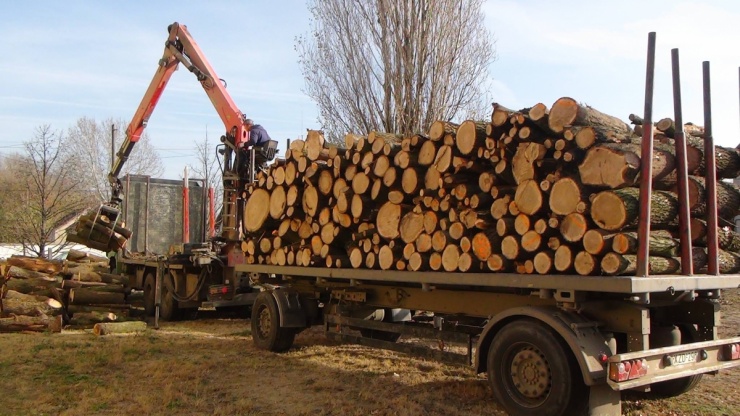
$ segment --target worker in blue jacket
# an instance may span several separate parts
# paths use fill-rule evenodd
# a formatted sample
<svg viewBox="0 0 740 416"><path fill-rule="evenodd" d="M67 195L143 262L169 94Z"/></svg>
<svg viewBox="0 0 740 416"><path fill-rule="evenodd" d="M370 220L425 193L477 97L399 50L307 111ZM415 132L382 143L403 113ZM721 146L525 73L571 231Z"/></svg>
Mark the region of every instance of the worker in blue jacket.
<svg viewBox="0 0 740 416"><path fill-rule="evenodd" d="M265 167L268 160L265 154L265 147L271 139L265 128L258 124L254 124L253 119L245 119L244 121L246 129L249 133L249 137L240 150L239 161L239 172L241 177L244 178L248 177L250 168L249 167L249 155L248 151L249 147L254 147L256 150L255 155L256 169L260 169Z"/></svg>
<svg viewBox="0 0 740 416"><path fill-rule="evenodd" d="M246 145L251 146L259 146L264 144L271 139L269 135L265 129L260 125L254 123L252 119L245 119L245 125L249 134L249 139L246 143Z"/></svg>

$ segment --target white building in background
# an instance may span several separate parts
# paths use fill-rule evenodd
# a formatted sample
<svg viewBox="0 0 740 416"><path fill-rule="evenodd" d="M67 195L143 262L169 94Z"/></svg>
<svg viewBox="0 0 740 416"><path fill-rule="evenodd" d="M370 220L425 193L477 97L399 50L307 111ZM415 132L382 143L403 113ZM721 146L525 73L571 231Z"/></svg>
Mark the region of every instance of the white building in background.
<svg viewBox="0 0 740 416"><path fill-rule="evenodd" d="M73 249L79 251L102 257L106 257L106 253L101 251L89 248L80 244L72 244L66 246L63 250L54 255L52 258L56 260L61 260L65 259L69 251ZM22 244L0 244L0 260L8 258L14 255L31 256L35 256L35 254L30 252L24 251ZM52 251L60 246L58 245L49 246Z"/></svg>

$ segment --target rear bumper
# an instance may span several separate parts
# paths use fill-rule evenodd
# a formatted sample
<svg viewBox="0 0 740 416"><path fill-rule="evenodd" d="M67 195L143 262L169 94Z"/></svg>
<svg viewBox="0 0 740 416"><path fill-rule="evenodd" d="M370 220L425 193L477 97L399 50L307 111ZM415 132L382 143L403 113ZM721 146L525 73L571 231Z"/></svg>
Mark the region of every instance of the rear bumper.
<svg viewBox="0 0 740 416"><path fill-rule="evenodd" d="M607 375L613 365L626 361L637 360L647 360L647 373L641 377L617 382L607 376L607 383L615 390L625 390L664 381L727 369L740 366L740 359L731 360L724 353L728 345L740 343L740 337L701 342L614 355L609 358L608 362Z"/></svg>

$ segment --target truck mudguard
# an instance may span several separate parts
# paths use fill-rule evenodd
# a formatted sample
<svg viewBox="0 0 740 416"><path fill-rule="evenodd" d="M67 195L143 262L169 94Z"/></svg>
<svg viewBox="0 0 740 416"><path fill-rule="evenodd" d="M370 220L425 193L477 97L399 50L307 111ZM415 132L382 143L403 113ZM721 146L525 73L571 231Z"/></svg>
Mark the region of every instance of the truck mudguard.
<svg viewBox="0 0 740 416"><path fill-rule="evenodd" d="M617 352L611 351L607 341L598 329L598 324L585 318L578 314L553 307L519 307L509 309L490 318L480 337L475 362L475 368L478 373L486 372L488 351L492 341L498 331L508 323L520 318L527 317L536 319L546 324L562 337L573 353L581 369L585 384L591 386L605 380L607 375L605 366L598 360L601 354L611 355Z"/></svg>
<svg viewBox="0 0 740 416"><path fill-rule="evenodd" d="M298 292L284 287L278 287L271 291L272 294L276 301L278 308L281 327L290 328L304 328L309 326L307 312L302 303Z"/></svg>

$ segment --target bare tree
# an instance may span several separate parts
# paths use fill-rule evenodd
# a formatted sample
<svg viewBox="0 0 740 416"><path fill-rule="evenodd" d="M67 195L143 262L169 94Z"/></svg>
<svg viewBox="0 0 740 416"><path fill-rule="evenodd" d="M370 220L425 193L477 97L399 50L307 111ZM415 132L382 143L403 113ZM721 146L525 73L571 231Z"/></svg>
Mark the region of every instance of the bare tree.
<svg viewBox="0 0 740 416"><path fill-rule="evenodd" d="M5 243L12 243L16 242L12 226L16 220L16 216L21 214L18 203L23 197L27 198L30 191L27 187L22 177L18 174L20 165L24 160L20 154L14 153L0 156L0 195L5 196L0 199L0 242Z"/></svg>
<svg viewBox="0 0 740 416"><path fill-rule="evenodd" d="M81 117L68 132L68 145L71 152L76 155L73 167L77 176L81 179L83 188L91 190L102 200L109 200L111 191L108 180L108 174L111 169L111 127L116 126L114 152L117 152L125 137L125 130L128 124L122 120L107 119L99 122L91 118ZM141 137L135 148L123 168L122 174L138 174L154 176L160 176L164 171L163 164L159 155L152 145L146 132Z"/></svg>
<svg viewBox="0 0 740 416"><path fill-rule="evenodd" d="M34 253L41 257L46 257L47 251L56 238L55 234L64 223L71 220L90 205L90 194L80 187L80 180L71 169L67 169L69 162L66 158L66 140L60 133L52 132L50 125L44 125L37 128L35 136L24 144L25 150L23 157L16 159L11 169L18 174L19 181L14 185L23 187L27 191L16 198L16 205L11 214L13 219L10 225L10 232L14 241L22 244L24 251ZM54 252L61 250L64 245L55 245Z"/></svg>
<svg viewBox="0 0 740 416"><path fill-rule="evenodd" d="M306 93L317 102L320 112L319 121L330 136L335 139L347 132L368 132L374 130L407 134L422 132L437 119L454 120L480 111L487 104L483 93L489 66L496 58L493 39L485 26L481 7L483 0L309 0L308 7L313 16L311 33L298 38L296 44L306 85Z"/></svg>
<svg viewBox="0 0 740 416"><path fill-rule="evenodd" d="M214 210L214 214L220 211L223 204L223 189L222 176L219 164L219 159L214 142L210 141L207 134L201 142L195 142L196 150L196 155L198 163L190 166L193 176L204 179L207 187L214 189L215 206Z"/></svg>

